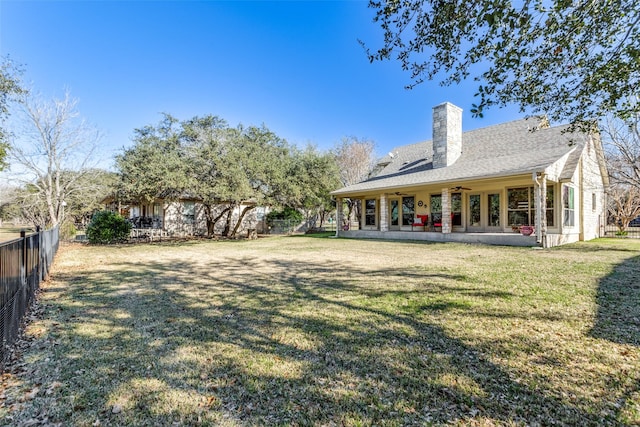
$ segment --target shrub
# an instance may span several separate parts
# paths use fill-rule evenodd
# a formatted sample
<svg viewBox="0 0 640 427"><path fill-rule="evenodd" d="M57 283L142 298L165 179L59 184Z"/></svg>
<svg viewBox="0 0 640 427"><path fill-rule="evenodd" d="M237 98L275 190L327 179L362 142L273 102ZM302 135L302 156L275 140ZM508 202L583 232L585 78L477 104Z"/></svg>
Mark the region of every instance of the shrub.
<svg viewBox="0 0 640 427"><path fill-rule="evenodd" d="M267 223L271 224L273 220L288 220L294 222L301 222L304 218L303 214L294 208L289 207L285 207L280 211L273 211L267 214Z"/></svg>
<svg viewBox="0 0 640 427"><path fill-rule="evenodd" d="M73 223L66 221L61 225L60 230L60 234L62 239L69 240L75 238L75 237L77 233L77 229Z"/></svg>
<svg viewBox="0 0 640 427"><path fill-rule="evenodd" d="M108 211L101 211L94 214L86 232L87 238L90 243L99 244L108 244L127 241L130 235L131 225L125 218L115 213Z"/></svg>

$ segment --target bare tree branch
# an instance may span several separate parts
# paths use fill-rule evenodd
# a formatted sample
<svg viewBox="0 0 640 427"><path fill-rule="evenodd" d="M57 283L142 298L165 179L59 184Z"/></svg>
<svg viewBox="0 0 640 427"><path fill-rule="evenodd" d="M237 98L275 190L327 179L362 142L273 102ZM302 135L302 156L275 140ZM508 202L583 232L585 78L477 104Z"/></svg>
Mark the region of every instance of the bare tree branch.
<svg viewBox="0 0 640 427"><path fill-rule="evenodd" d="M16 137L10 142L9 153L10 167L14 181L34 187L34 196L46 205L46 217L38 220L55 226L63 220L65 198L72 193L78 182L90 169L94 161L94 154L101 137L100 132L88 124L81 118L77 109L78 100L73 98L66 92L64 98L47 101L38 95L25 94L21 99L21 108Z"/></svg>

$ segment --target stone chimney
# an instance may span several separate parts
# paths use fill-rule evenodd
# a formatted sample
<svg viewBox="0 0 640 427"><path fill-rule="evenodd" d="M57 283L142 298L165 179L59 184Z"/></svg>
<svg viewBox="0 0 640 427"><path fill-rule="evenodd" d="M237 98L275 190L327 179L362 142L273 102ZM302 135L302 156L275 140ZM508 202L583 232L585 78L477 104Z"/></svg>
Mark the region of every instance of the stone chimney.
<svg viewBox="0 0 640 427"><path fill-rule="evenodd" d="M432 136L433 152L433 169L452 165L460 156L462 152L462 109L450 103L446 102L433 107L433 132Z"/></svg>

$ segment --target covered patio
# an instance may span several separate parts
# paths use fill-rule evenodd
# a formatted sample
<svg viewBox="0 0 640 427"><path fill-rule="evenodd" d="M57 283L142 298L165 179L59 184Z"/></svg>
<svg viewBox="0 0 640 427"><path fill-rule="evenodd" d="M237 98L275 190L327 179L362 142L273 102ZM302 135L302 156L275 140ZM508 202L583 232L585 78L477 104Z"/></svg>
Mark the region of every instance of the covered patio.
<svg viewBox="0 0 640 427"><path fill-rule="evenodd" d="M460 233L448 233L424 231L417 231L413 232L405 231L391 231L383 232L375 230L358 230L350 231L338 230L335 235L342 237L372 239L407 240L420 241L443 242L450 242L512 246L533 247L539 247L542 245L537 242L535 234L528 236L517 233L482 233L478 232Z"/></svg>

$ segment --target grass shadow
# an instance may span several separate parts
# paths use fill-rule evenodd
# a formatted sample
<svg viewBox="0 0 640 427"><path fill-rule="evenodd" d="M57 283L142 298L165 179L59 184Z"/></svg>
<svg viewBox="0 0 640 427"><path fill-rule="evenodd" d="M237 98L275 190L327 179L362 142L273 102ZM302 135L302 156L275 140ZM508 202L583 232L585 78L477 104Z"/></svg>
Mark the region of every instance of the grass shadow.
<svg viewBox="0 0 640 427"><path fill-rule="evenodd" d="M209 260L173 258L169 263L146 258L111 261L108 267L58 273L49 291L59 296L46 301L47 316L54 319L31 360L33 373L30 386L43 388L15 421L44 420L54 423L91 425L98 419L105 425L440 425L444 424L589 425L618 424L613 417L582 409L589 403L563 397L546 382L519 381L516 371L496 361L496 357L454 335L436 320L449 312L462 311L472 316L476 308L457 299L466 296L479 296L484 303L511 298L514 294L504 291L479 292L470 287L466 274L391 267L361 268L347 259L318 261L281 258L265 261L257 255L248 254ZM63 385L58 390L42 380L45 372ZM508 317L509 313L496 311L495 317ZM376 290L369 289L372 282L381 283ZM169 250L183 245L168 245Z"/></svg>
<svg viewBox="0 0 640 427"><path fill-rule="evenodd" d="M611 273L599 281L596 299L597 307L596 319L590 335L621 344L628 344L640 347L640 256L635 256L624 261L615 267Z"/></svg>

